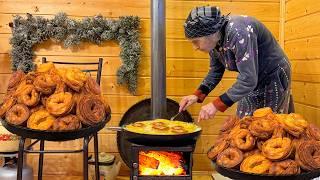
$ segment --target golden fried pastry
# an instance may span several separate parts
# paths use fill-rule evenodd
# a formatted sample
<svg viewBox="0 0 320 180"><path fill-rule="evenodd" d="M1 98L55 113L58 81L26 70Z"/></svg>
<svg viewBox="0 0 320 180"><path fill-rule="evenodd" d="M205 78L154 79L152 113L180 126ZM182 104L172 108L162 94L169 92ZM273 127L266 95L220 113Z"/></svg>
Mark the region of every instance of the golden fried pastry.
<svg viewBox="0 0 320 180"><path fill-rule="evenodd" d="M166 123L161 121L155 121L157 122L152 122L151 125L154 126L166 126Z"/></svg>
<svg viewBox="0 0 320 180"><path fill-rule="evenodd" d="M34 86L35 85L25 85L24 89L23 89L18 97L18 103L21 103L26 105L30 107L37 105L40 100L40 95L36 90Z"/></svg>
<svg viewBox="0 0 320 180"><path fill-rule="evenodd" d="M319 129L316 125L312 124L309 124L306 129L306 136L310 139L317 140L315 141L320 141L320 127Z"/></svg>
<svg viewBox="0 0 320 180"><path fill-rule="evenodd" d="M168 126L163 122L153 122L152 124L151 122L152 128L152 129L160 131L165 131L169 130L169 126Z"/></svg>
<svg viewBox="0 0 320 180"><path fill-rule="evenodd" d="M27 106L26 106L23 104L16 104L10 108L6 114L6 120L10 123L16 125L21 125L25 123L28 119L30 115L30 111Z"/></svg>
<svg viewBox="0 0 320 180"><path fill-rule="evenodd" d="M256 144L258 149L261 151L262 151L262 147L265 141L263 140L257 140Z"/></svg>
<svg viewBox="0 0 320 180"><path fill-rule="evenodd" d="M25 76L25 73L23 71L19 70L17 71L15 71L11 76L9 80L8 86L7 90L8 88L8 91L13 90L17 89L16 88L22 81Z"/></svg>
<svg viewBox="0 0 320 180"><path fill-rule="evenodd" d="M245 117L239 120L239 124L241 129L248 129L250 125L253 121L254 119L250 116L245 116Z"/></svg>
<svg viewBox="0 0 320 180"><path fill-rule="evenodd" d="M53 80L50 75L46 74L42 74L38 76L35 79L33 85L34 83L35 88L37 91L42 93L46 95L49 95L53 93L56 87L56 83Z"/></svg>
<svg viewBox="0 0 320 180"><path fill-rule="evenodd" d="M230 140L230 136L229 133L223 133L219 134L219 135L216 140L215 145L216 145L222 142L223 141L229 141Z"/></svg>
<svg viewBox="0 0 320 180"><path fill-rule="evenodd" d="M2 105L1 104L0 111L0 117L3 118L5 117L5 113L15 104L16 104L16 99L13 97L8 97L8 99L7 97Z"/></svg>
<svg viewBox="0 0 320 180"><path fill-rule="evenodd" d="M72 94L68 92L62 92L60 93L51 95L46 101L46 108L49 113L55 116L62 116L69 113L72 109L74 105L74 100L73 102Z"/></svg>
<svg viewBox="0 0 320 180"><path fill-rule="evenodd" d="M276 175L292 175L299 174L300 172L300 168L296 161L289 159L286 160L278 162L273 162L269 170L269 174Z"/></svg>
<svg viewBox="0 0 320 180"><path fill-rule="evenodd" d="M67 86L74 90L74 91L79 92L81 88L82 88L84 84L87 79L87 76L78 68L71 68L65 69L61 68L63 69L58 69L58 74L62 77L63 81L67 84Z"/></svg>
<svg viewBox="0 0 320 180"><path fill-rule="evenodd" d="M47 99L48 99L50 95L47 96L43 95L42 95L40 99L41 105L43 105L44 108L46 105Z"/></svg>
<svg viewBox="0 0 320 180"><path fill-rule="evenodd" d="M165 131L169 130L169 126L163 125L154 125L151 127L155 130L161 131Z"/></svg>
<svg viewBox="0 0 320 180"><path fill-rule="evenodd" d="M76 115L69 114L69 115L57 118L54 122L52 129L56 131L76 130L81 128L81 123L79 119Z"/></svg>
<svg viewBox="0 0 320 180"><path fill-rule="evenodd" d="M184 134L189 132L184 128L186 127L183 126L172 126L171 128L171 132L175 133L176 134Z"/></svg>
<svg viewBox="0 0 320 180"><path fill-rule="evenodd" d="M229 147L229 142L227 141L222 141L221 143L216 145L217 146L212 146L207 153L207 157L212 160L215 160L219 153L221 153L221 152Z"/></svg>
<svg viewBox="0 0 320 180"><path fill-rule="evenodd" d="M260 154L255 154L250 156L249 156L245 158L242 162L240 166L240 170L244 172L252 173L257 174L262 174L267 173L271 166L272 162L262 155Z"/></svg>
<svg viewBox="0 0 320 180"><path fill-rule="evenodd" d="M229 136L232 137L236 134L238 133L238 131L242 129L240 126L240 124L237 125L230 131Z"/></svg>
<svg viewBox="0 0 320 180"><path fill-rule="evenodd" d="M55 120L55 118L47 111L43 109L40 110L35 112L29 117L29 118L27 122L27 127L33 129L43 130L47 130L51 128L52 127Z"/></svg>
<svg viewBox="0 0 320 180"><path fill-rule="evenodd" d="M218 165L228 168L233 168L237 166L242 162L243 158L243 154L239 149L235 148L228 148L219 153L219 154L216 161Z"/></svg>
<svg viewBox="0 0 320 180"><path fill-rule="evenodd" d="M86 96L82 96L78 102L77 106L76 113L82 123L86 125L92 125L96 124L100 122L105 118L107 114L111 113L112 112L107 112L104 104L99 96L91 95L84 95Z"/></svg>
<svg viewBox="0 0 320 180"><path fill-rule="evenodd" d="M249 151L244 152L244 155L243 153L244 158L245 158L252 155L257 154L261 154L261 151L258 149L254 149Z"/></svg>
<svg viewBox="0 0 320 180"><path fill-rule="evenodd" d="M44 63L37 66L36 71L37 72L41 73L45 73L48 72L54 68L55 68L54 64L51 62L46 62L48 63Z"/></svg>
<svg viewBox="0 0 320 180"><path fill-rule="evenodd" d="M234 145L241 150L251 150L255 145L255 140L254 138L248 130L244 129L240 129L237 134L233 135L232 138L232 144Z"/></svg>
<svg viewBox="0 0 320 180"><path fill-rule="evenodd" d="M283 127L279 125L279 126L275 128L273 134L271 138L282 138L286 136L286 133Z"/></svg>
<svg viewBox="0 0 320 180"><path fill-rule="evenodd" d="M132 124L132 126L141 128L146 126L144 123L140 122L136 122Z"/></svg>
<svg viewBox="0 0 320 180"><path fill-rule="evenodd" d="M82 93L88 94L101 95L101 90L99 84L90 76L89 76L86 81L83 87L83 91Z"/></svg>
<svg viewBox="0 0 320 180"><path fill-rule="evenodd" d="M26 76L25 77L25 84L33 84L35 79L40 73L32 72L28 72Z"/></svg>
<svg viewBox="0 0 320 180"><path fill-rule="evenodd" d="M239 123L239 118L236 116L228 116L228 118L226 118L220 129L221 132L226 132L230 131L233 127Z"/></svg>
<svg viewBox="0 0 320 180"><path fill-rule="evenodd" d="M30 114L31 114L41 109L45 109L45 106L41 104L38 104L37 106L30 108Z"/></svg>
<svg viewBox="0 0 320 180"><path fill-rule="evenodd" d="M55 94L63 92L67 92L67 85L63 82L62 81L56 84L55 93L54 91Z"/></svg>
<svg viewBox="0 0 320 180"><path fill-rule="evenodd" d="M272 160L280 160L285 159L290 156L291 153L293 148L292 143L290 139L285 137L283 138L276 138L270 139L264 142L262 146L262 155L263 155L269 159Z"/></svg>
<svg viewBox="0 0 320 180"><path fill-rule="evenodd" d="M290 134L296 137L298 137L304 132L308 125L307 121L301 116L300 115L291 113L292 114L287 115L283 121L282 121L284 129Z"/></svg>
<svg viewBox="0 0 320 180"><path fill-rule="evenodd" d="M253 113L253 117L255 118L259 118L267 116L268 114L272 114L273 112L271 108L269 107L264 107L266 108L261 108L254 111Z"/></svg>
<svg viewBox="0 0 320 180"><path fill-rule="evenodd" d="M316 141L309 140L307 141L301 141L301 142L297 144L296 150L295 159L301 167L303 169L309 171L320 169L320 143Z"/></svg>
<svg viewBox="0 0 320 180"><path fill-rule="evenodd" d="M249 129L252 134L260 139L267 139L271 137L276 126L277 126L277 122L273 120L265 119L258 119L260 120L255 120L250 124Z"/></svg>

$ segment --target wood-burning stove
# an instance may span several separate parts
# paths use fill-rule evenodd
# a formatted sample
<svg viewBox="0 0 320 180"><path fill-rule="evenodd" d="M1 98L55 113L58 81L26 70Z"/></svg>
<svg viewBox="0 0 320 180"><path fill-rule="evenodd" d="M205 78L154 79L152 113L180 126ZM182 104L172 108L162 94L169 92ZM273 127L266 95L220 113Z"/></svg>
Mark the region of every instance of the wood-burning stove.
<svg viewBox="0 0 320 180"><path fill-rule="evenodd" d="M152 180L156 179L163 180L167 179L174 180L192 180L192 170L193 160L192 155L194 150L195 144L190 145L178 146L149 146L133 144L131 148L132 148L132 155L131 162L132 166L131 171L131 180ZM142 164L140 156L142 152L145 154L155 153L151 158L158 160L160 164L156 164L156 166L150 168L144 173L142 173L141 164ZM168 159L172 158L173 162L177 160L176 156L181 154L181 157L179 165L174 162L170 164L172 165L171 169L163 165L163 169L161 171L161 163L165 164ZM165 156L164 158L158 157L161 155ZM160 154L155 154L157 151ZM145 160L150 162L152 160ZM172 171L176 169L176 171ZM180 172L180 174L177 173Z"/></svg>

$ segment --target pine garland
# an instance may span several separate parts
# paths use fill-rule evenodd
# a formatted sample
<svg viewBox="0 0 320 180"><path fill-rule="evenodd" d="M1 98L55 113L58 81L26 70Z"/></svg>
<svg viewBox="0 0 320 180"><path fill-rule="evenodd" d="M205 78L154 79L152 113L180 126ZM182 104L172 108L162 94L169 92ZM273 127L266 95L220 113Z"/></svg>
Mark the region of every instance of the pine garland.
<svg viewBox="0 0 320 180"><path fill-rule="evenodd" d="M10 43L12 46L11 54L12 58L12 69L16 70L20 69L26 72L33 70L35 67L33 60L34 56L33 47L38 44L50 39L63 43L66 48L78 45L82 42L87 41L100 45L104 41L116 40L119 44L121 48L120 56L123 64L120 67L117 72L117 79L119 84L123 85L127 85L127 87L132 94L136 93L137 86L138 66L140 61L141 49L141 45L139 41L139 34L140 19L136 16L127 16L121 17L117 20L106 19L100 15L89 18L88 16L81 21L68 18L65 13L57 13L53 19L47 19L40 16L35 17L28 13L26 18L22 18L21 16L15 16L12 25L12 36Z"/></svg>

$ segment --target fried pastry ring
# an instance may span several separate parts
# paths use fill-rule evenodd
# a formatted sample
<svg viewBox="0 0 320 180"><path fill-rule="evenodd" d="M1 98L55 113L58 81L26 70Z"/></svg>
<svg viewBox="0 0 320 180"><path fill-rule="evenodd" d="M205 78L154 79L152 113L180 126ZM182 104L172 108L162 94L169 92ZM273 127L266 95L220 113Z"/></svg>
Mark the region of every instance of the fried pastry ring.
<svg viewBox="0 0 320 180"><path fill-rule="evenodd" d="M272 162L262 155L260 154L255 154L250 156L249 156L245 158L242 162L240 166L240 170L244 172L252 173L257 174L263 174L267 173L272 163Z"/></svg>
<svg viewBox="0 0 320 180"><path fill-rule="evenodd" d="M29 117L29 118L27 122L27 127L33 129L43 130L47 130L51 128L55 120L55 118L47 111L43 109L40 110L35 112Z"/></svg>
<svg viewBox="0 0 320 180"><path fill-rule="evenodd" d="M242 162L243 158L243 154L239 149L230 147L226 149L220 153L219 154L216 161L218 165L228 168L233 168L237 166Z"/></svg>
<svg viewBox="0 0 320 180"><path fill-rule="evenodd" d="M12 106L6 114L6 120L10 123L16 125L21 125L25 123L28 119L30 115L30 111L27 106L26 106L23 104L17 104L13 106Z"/></svg>
<svg viewBox="0 0 320 180"><path fill-rule="evenodd" d="M55 116L62 116L69 113L72 109L74 105L74 100L73 102L72 94L68 92L63 92L55 94L54 94L50 96L49 97L46 101L46 108L49 113Z"/></svg>
<svg viewBox="0 0 320 180"><path fill-rule="evenodd" d="M232 136L232 144L233 144L238 148L241 150L251 150L255 145L255 139L248 130L244 129L240 129L237 133Z"/></svg>
<svg viewBox="0 0 320 180"><path fill-rule="evenodd" d="M285 138L276 138L270 139L264 142L262 146L262 154L266 157L271 160L280 160L285 159L290 156L291 153L293 148L292 143L292 142L289 138L283 137Z"/></svg>

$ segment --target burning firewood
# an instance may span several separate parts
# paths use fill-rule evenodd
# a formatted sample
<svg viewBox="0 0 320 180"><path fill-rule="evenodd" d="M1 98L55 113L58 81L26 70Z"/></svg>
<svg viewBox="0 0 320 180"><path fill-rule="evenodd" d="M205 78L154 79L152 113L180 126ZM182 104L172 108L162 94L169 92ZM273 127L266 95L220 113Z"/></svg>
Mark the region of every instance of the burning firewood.
<svg viewBox="0 0 320 180"><path fill-rule="evenodd" d="M142 175L185 175L186 171L183 165L184 165L185 161L183 158L183 154L179 152L154 151L140 151L139 154L139 174Z"/></svg>
<svg viewBox="0 0 320 180"><path fill-rule="evenodd" d="M160 162L156 159L152 157L147 156L142 154L139 154L139 165L142 166L154 169L157 169L159 165Z"/></svg>

